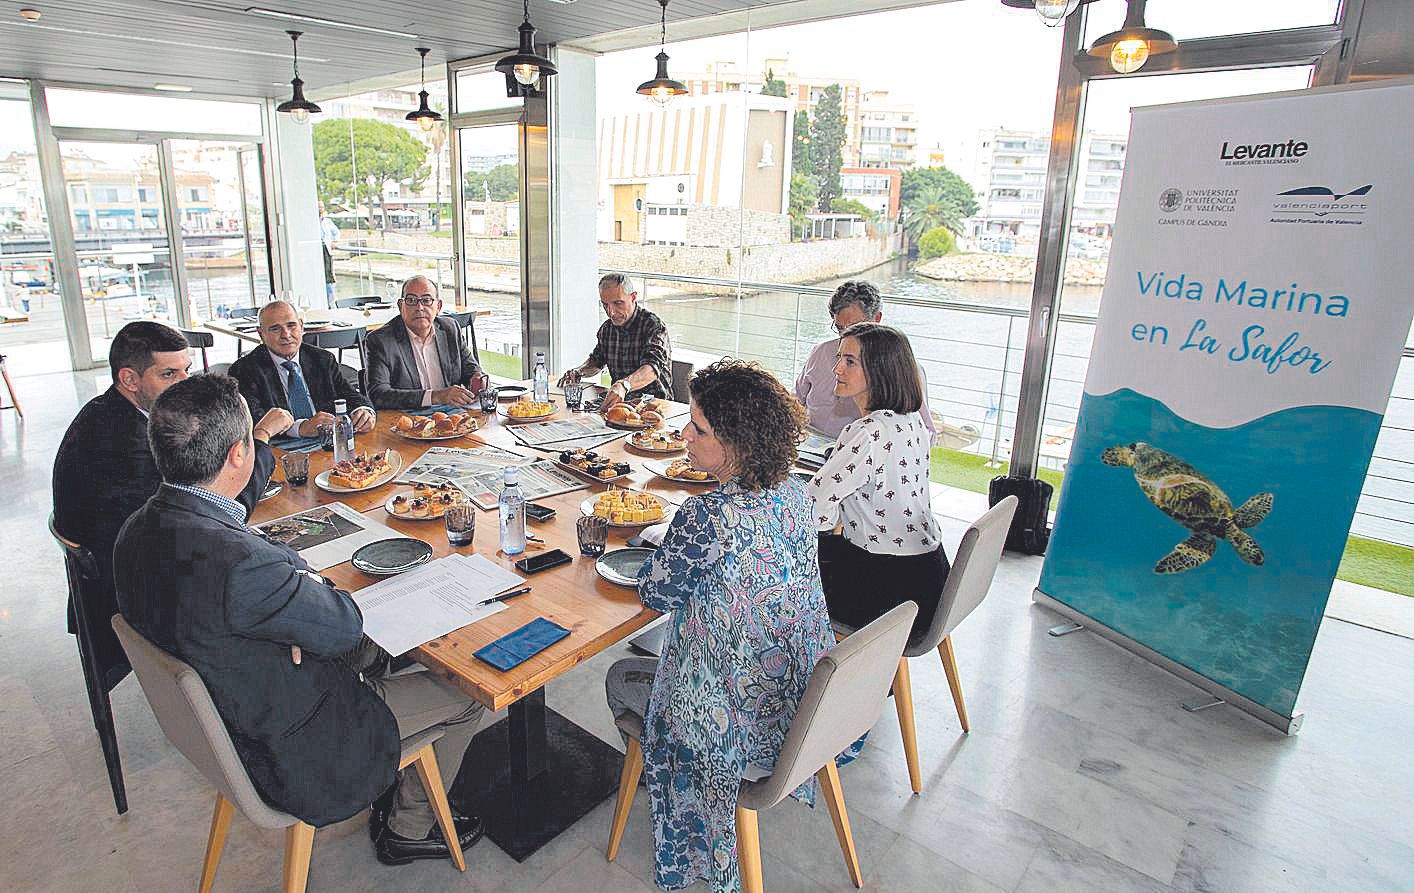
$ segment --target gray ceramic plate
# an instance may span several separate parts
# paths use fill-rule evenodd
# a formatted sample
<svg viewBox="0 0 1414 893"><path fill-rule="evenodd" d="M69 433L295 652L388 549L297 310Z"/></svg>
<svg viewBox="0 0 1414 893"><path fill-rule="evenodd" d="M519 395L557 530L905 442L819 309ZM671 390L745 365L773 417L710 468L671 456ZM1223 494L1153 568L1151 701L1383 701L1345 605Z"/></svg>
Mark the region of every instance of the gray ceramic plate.
<svg viewBox="0 0 1414 893"><path fill-rule="evenodd" d="M638 572L644 562L650 558L655 550L641 547L626 547L607 552L596 560L596 570L600 576L611 582L636 588L638 583Z"/></svg>
<svg viewBox="0 0 1414 893"><path fill-rule="evenodd" d="M433 554L431 546L419 540L404 537L380 540L363 546L352 555L351 562L355 568L368 574L378 576L394 575L414 568L430 560Z"/></svg>

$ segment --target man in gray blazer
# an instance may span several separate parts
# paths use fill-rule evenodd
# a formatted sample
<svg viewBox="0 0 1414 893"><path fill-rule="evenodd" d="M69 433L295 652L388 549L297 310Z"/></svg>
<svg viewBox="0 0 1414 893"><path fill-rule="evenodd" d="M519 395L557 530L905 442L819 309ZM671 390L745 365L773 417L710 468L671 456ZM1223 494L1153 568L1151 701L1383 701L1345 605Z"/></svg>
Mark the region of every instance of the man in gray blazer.
<svg viewBox="0 0 1414 893"><path fill-rule="evenodd" d="M367 337L367 381L370 398L377 409L411 409L441 404L469 408L476 400L467 386L480 369L455 320L439 316L442 306L435 283L424 276L414 276L403 284L399 305L400 315Z"/></svg>

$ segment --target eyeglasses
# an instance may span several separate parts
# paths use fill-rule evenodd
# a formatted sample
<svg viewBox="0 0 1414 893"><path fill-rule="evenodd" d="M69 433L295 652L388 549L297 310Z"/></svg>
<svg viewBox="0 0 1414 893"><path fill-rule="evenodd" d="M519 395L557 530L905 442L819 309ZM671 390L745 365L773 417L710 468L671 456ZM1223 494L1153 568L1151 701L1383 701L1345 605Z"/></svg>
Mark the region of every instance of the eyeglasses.
<svg viewBox="0 0 1414 893"><path fill-rule="evenodd" d="M412 296L404 296L401 300L402 303L409 306L426 307L431 307L437 303L438 298L431 296L424 296L420 297Z"/></svg>

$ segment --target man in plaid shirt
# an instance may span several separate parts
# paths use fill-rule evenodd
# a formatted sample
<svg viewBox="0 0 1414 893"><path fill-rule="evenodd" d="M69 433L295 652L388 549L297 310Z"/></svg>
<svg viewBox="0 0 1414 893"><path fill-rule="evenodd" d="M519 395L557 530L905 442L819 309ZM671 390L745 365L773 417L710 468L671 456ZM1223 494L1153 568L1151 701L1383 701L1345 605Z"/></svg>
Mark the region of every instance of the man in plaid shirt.
<svg viewBox="0 0 1414 893"><path fill-rule="evenodd" d="M561 386L575 376L582 378L597 375L606 365L612 378L612 383L601 407L605 410L630 396L645 395L672 399L671 348L667 327L657 315L637 304L638 297L636 285L630 277L619 273L608 273L599 282L600 302L608 318L597 331L597 344L585 363L566 372L559 382Z"/></svg>

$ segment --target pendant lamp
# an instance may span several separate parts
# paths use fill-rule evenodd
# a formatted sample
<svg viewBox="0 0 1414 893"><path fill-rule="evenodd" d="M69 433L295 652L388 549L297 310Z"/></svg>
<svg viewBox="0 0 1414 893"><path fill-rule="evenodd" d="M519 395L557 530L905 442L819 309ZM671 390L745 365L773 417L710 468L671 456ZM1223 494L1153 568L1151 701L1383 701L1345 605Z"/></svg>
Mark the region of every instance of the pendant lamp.
<svg viewBox="0 0 1414 893"><path fill-rule="evenodd" d="M538 89L542 78L556 75L557 69L552 61L536 52L534 38L536 30L529 18L529 0L523 0L524 19L519 28L519 46L517 52L501 59L495 64L495 69L506 75L508 95L525 95Z"/></svg>
<svg viewBox="0 0 1414 893"><path fill-rule="evenodd" d="M666 34L666 11L669 0L658 0L661 9L660 28L660 51L656 58L656 72L654 78L639 85L636 91L638 94L646 96L659 105L665 105L677 96L684 95L689 92L686 86L670 77L667 68L669 57L665 52Z"/></svg>
<svg viewBox="0 0 1414 893"><path fill-rule="evenodd" d="M424 132L430 132L438 121L443 120L443 115L429 108L429 95L425 87L425 59L430 49L426 47L417 47L417 51L421 57L421 84L419 108L407 114L405 120L417 122Z"/></svg>
<svg viewBox="0 0 1414 893"><path fill-rule="evenodd" d="M294 53L293 59L292 98L277 106L277 112L287 113L291 115L295 122L299 124L307 124L310 115L320 113L321 109L318 105L306 99L303 93L303 80L299 77L298 66L297 41L303 32L295 30L289 30L285 32L290 36Z"/></svg>
<svg viewBox="0 0 1414 893"><path fill-rule="evenodd" d="M1059 25L1073 12L1080 7L1095 0L1001 0L1003 5L1011 8L1030 9L1034 10L1048 27L1055 27Z"/></svg>
<svg viewBox="0 0 1414 893"><path fill-rule="evenodd" d="M1145 0L1128 0L1128 10L1123 27L1119 30L1103 35L1088 50L1089 55L1108 59L1114 71L1123 75L1141 69L1151 56L1172 52L1177 48L1178 42L1168 31L1146 27L1144 20Z"/></svg>

